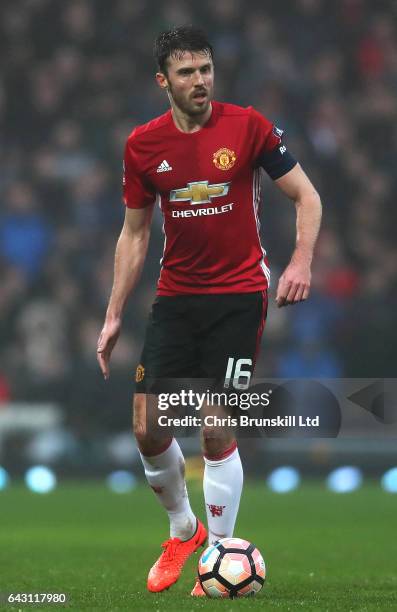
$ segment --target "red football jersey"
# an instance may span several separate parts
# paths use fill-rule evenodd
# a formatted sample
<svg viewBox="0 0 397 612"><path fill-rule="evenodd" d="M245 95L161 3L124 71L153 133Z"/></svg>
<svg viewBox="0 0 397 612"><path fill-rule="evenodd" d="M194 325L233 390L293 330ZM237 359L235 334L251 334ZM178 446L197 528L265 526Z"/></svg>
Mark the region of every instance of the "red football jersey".
<svg viewBox="0 0 397 612"><path fill-rule="evenodd" d="M165 242L157 291L158 295L256 292L268 287L269 271L265 252L260 243L258 211L261 185L258 157L280 145L281 139L280 132L264 117L251 107L246 108L213 101L211 117L199 131L185 134L176 127L170 110L163 115L133 130L127 141L124 160L124 203L131 208L142 208L152 204L158 196L164 219Z"/></svg>

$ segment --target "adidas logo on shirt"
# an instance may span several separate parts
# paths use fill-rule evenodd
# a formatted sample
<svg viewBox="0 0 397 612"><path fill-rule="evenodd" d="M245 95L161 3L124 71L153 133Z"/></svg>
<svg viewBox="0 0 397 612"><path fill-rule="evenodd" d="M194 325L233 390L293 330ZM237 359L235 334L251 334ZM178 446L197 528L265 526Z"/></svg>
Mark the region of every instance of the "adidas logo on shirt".
<svg viewBox="0 0 397 612"><path fill-rule="evenodd" d="M168 163L166 160L163 160L156 170L157 172L158 173L170 171L172 170L172 168Z"/></svg>

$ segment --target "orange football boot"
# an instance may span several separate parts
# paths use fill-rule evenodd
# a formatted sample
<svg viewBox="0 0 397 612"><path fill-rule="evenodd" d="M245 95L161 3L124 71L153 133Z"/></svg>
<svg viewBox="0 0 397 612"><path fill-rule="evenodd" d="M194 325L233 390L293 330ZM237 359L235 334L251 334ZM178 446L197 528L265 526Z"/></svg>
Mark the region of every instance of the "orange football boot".
<svg viewBox="0 0 397 612"><path fill-rule="evenodd" d="M201 546L203 546L207 538L207 532L203 524L197 518L197 527L195 533L189 540L183 541L178 538L171 538L167 540L162 544L163 552L158 559L149 572L147 583L148 590L152 592L159 592L167 589L179 579L184 565L189 557Z"/></svg>
<svg viewBox="0 0 397 612"><path fill-rule="evenodd" d="M196 582L191 592L191 596L198 597L205 597L206 595L205 591L204 591L198 578L196 578Z"/></svg>

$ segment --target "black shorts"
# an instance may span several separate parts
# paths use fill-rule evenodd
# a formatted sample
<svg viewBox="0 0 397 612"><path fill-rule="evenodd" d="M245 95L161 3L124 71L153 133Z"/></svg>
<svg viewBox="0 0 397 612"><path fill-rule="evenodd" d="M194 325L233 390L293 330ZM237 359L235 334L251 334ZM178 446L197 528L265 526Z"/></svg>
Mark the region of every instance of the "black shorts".
<svg viewBox="0 0 397 612"><path fill-rule="evenodd" d="M158 296L154 301L148 322L143 351L136 372L136 392L157 394L168 390L180 380L189 380L203 383L205 387L215 389L246 389L253 371L267 314L267 291L238 294L203 294L172 296Z"/></svg>

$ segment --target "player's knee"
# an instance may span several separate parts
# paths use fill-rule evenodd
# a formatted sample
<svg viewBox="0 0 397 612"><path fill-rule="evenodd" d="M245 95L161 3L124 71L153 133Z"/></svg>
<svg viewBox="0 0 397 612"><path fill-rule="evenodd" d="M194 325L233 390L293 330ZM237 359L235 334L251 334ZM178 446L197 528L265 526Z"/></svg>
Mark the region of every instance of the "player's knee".
<svg viewBox="0 0 397 612"><path fill-rule="evenodd" d="M234 434L232 429L220 425L213 419L209 419L209 421L203 426L201 432L203 442L210 442L217 441L220 445L224 444L228 444L230 440L234 438Z"/></svg>
<svg viewBox="0 0 397 612"><path fill-rule="evenodd" d="M234 435L233 433L218 427L205 426L202 430L202 449L204 454L210 457L220 455L228 450L234 442Z"/></svg>
<svg viewBox="0 0 397 612"><path fill-rule="evenodd" d="M156 436L150 422L150 415L147 410L147 398L145 394L138 393L134 395L133 408L133 431L139 450L143 455L152 456L158 454L163 451L171 439L164 439L164 437Z"/></svg>
<svg viewBox="0 0 397 612"><path fill-rule="evenodd" d="M138 438L144 437L146 433L147 428L146 423L146 399L144 394L135 394L133 401L133 419L132 417L134 435Z"/></svg>
<svg viewBox="0 0 397 612"><path fill-rule="evenodd" d="M147 432L141 424L137 424L137 425L134 424L133 432L138 446L140 448L142 447L148 442L149 438Z"/></svg>
<svg viewBox="0 0 397 612"><path fill-rule="evenodd" d="M153 435L149 428L146 427L146 423L135 423L134 421L134 426L133 430L137 445L140 451L143 455L152 456L163 452L165 447L169 444L169 440L162 438L161 439Z"/></svg>
<svg viewBox="0 0 397 612"><path fill-rule="evenodd" d="M219 427L217 427L209 425L205 425L202 429L202 438L203 444L212 443L215 441L220 441L221 437L221 433L222 433Z"/></svg>
<svg viewBox="0 0 397 612"><path fill-rule="evenodd" d="M147 420L146 401L146 394L136 393L133 402L133 432L138 446L141 451L148 450L152 450L153 443L151 439L152 437L150 427Z"/></svg>

